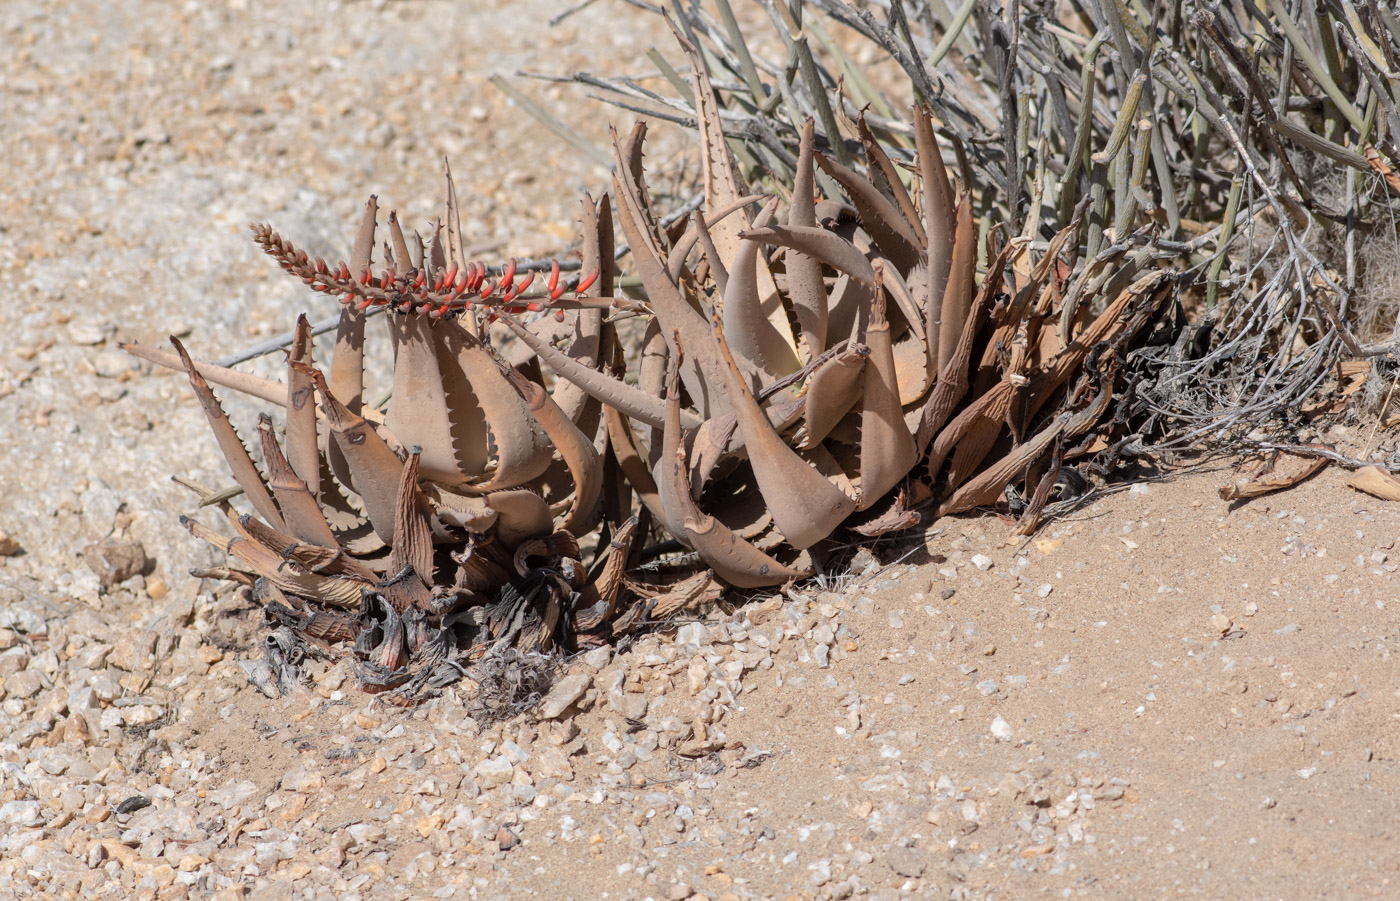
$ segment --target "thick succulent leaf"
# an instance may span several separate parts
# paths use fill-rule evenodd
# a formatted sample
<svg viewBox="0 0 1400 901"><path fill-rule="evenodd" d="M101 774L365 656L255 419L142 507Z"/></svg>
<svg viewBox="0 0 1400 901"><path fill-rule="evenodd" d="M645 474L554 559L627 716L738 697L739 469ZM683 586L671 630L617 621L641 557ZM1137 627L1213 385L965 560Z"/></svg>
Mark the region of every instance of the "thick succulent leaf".
<svg viewBox="0 0 1400 901"><path fill-rule="evenodd" d="M543 429L568 468L574 486L567 512L559 526L562 530L578 535L586 534L596 525L599 501L601 497L603 472L601 458L591 440L585 436L543 387L526 378L513 368L503 365L502 373L524 401L530 413Z"/></svg>
<svg viewBox="0 0 1400 901"><path fill-rule="evenodd" d="M785 258L788 294L807 349L808 360L816 359L827 346L828 299L820 262L817 258L796 249L789 249ZM789 227L816 228L814 162L815 142L814 121L809 117L804 124L787 223Z"/></svg>
<svg viewBox="0 0 1400 901"><path fill-rule="evenodd" d="M283 518L246 448L205 379L200 374L179 340L171 335L171 341L182 361L192 387L205 413L218 444L235 480L259 514L276 528L286 530Z"/></svg>
<svg viewBox="0 0 1400 901"><path fill-rule="evenodd" d="M435 332L444 326L423 315L393 315L390 324L396 350L393 374L393 392L386 414L385 424L406 447L421 447L421 466L423 477L451 485L463 481L467 475L461 471L455 450L446 392L440 362L440 339Z"/></svg>
<svg viewBox="0 0 1400 901"><path fill-rule="evenodd" d="M464 247L461 234L460 211L455 190L455 183L449 166L445 162L444 169L446 188L444 197L443 226L446 238L445 247L445 262L447 266L457 265L459 269L467 263L464 254Z"/></svg>
<svg viewBox="0 0 1400 901"><path fill-rule="evenodd" d="M898 206L902 219L909 226L916 246L921 252L926 246L924 229L913 202L894 165L869 128L864 110L856 121L858 134L866 154L868 177L873 186L884 196L893 200Z"/></svg>
<svg viewBox="0 0 1400 901"><path fill-rule="evenodd" d="M489 426L496 452L495 470L488 481L474 486L477 491L493 491L516 487L531 482L547 470L553 457L548 439L517 392L507 383L498 366L495 353L455 321L442 321L437 326L446 346L456 357L457 363L469 382Z"/></svg>
<svg viewBox="0 0 1400 901"><path fill-rule="evenodd" d="M513 551L523 541L550 534L553 526L553 518L548 505L539 494L523 487L495 492L485 496L489 507L497 512L496 537L506 549Z"/></svg>
<svg viewBox="0 0 1400 901"><path fill-rule="evenodd" d="M865 366L871 349L863 344L855 343L820 364L809 377L806 387L805 424L807 429L803 447L812 448L824 440L835 426L854 406L860 396Z"/></svg>
<svg viewBox="0 0 1400 901"><path fill-rule="evenodd" d="M856 336L868 322L869 310L874 298L873 283L868 284L842 272L835 280L831 286L828 322L828 340L837 335L844 334Z"/></svg>
<svg viewBox="0 0 1400 901"><path fill-rule="evenodd" d="M767 227L752 229L744 233L743 238L764 244L788 247L809 255L858 280L863 284L874 287L874 276L870 261L850 241L826 229L817 227L772 225Z"/></svg>
<svg viewBox="0 0 1400 901"><path fill-rule="evenodd" d="M269 475L267 484L271 490L284 517L286 527L297 539L327 548L339 548L338 543L326 520L319 504L304 482L294 471L285 457L275 435L271 419L265 415L260 415L258 425L259 436Z"/></svg>
<svg viewBox="0 0 1400 901"><path fill-rule="evenodd" d="M754 194L739 198L728 205L716 210L709 210L703 216L697 211L690 224L672 247L666 261L667 274L673 282L679 282L689 255L702 240L701 231L707 229L711 223L717 222L732 215L751 203L761 201L766 197L762 194ZM713 249L712 237L708 237L711 246L705 248L712 262L720 256L717 249Z"/></svg>
<svg viewBox="0 0 1400 901"><path fill-rule="evenodd" d="M415 607L424 607L428 601L435 578L432 537L426 513L426 503L418 487L421 455L415 447L403 465L396 496L394 516L394 534L388 569L389 581L384 587L384 593L399 612Z"/></svg>
<svg viewBox="0 0 1400 901"><path fill-rule="evenodd" d="M499 318L525 343L531 347L561 378L575 383L604 404L622 411L632 418L659 427L664 423L665 404L657 397L619 381L600 371L588 367L541 340L509 313L502 313ZM686 410L682 415L689 427L698 426L702 419Z"/></svg>
<svg viewBox="0 0 1400 901"><path fill-rule="evenodd" d="M719 210L747 193L737 173L721 126L718 101L702 58L695 46L673 28L674 34L692 63L690 75L694 92L703 164L704 210ZM754 294L759 314L769 323L769 328L753 333L753 348L735 346L742 355L756 362L770 375L784 375L799 368L797 347L788 317L775 283L765 260L756 258L754 272L755 285ZM710 233L719 256L731 271L742 244L742 234L748 223L741 218L713 221Z"/></svg>
<svg viewBox="0 0 1400 901"><path fill-rule="evenodd" d="M708 325L700 314L685 298L679 286L669 278L661 258L656 252L657 239L643 231L644 211L641 205L640 173L622 169L626 159L615 137L614 142L619 168L614 177L615 194L619 197L619 222L632 250L633 259L647 292L648 300L661 325L673 356L676 348L669 336L676 332L691 350L691 361L681 375L688 392L702 418L729 412L728 401L718 389L722 377L717 353Z"/></svg>
<svg viewBox="0 0 1400 901"><path fill-rule="evenodd" d="M938 369L940 376L957 351L964 323L967 319L975 287L977 230L972 214L970 193L964 192L957 208L955 240L947 286L943 294L939 319L925 329L928 335L938 334L937 349Z"/></svg>
<svg viewBox="0 0 1400 901"><path fill-rule="evenodd" d="M806 577L810 572L790 569L736 535L716 519L702 512L693 500L687 473L688 469L681 432L678 369L682 361L678 359L670 378L662 457L658 465L657 488L670 531L693 548L721 579L738 588L756 588L777 585L790 580Z"/></svg>
<svg viewBox="0 0 1400 901"><path fill-rule="evenodd" d="M596 204L590 195L585 194L581 204L581 273L599 271L598 278L583 296L604 297L612 296L615 271L613 230L610 197L605 193ZM581 309L562 312L571 334L567 355L588 368L599 369L603 357L604 309ZM564 380L555 386L553 398L574 423L579 424L587 434L592 434L598 420L599 402L574 383Z"/></svg>
<svg viewBox="0 0 1400 901"><path fill-rule="evenodd" d="M288 367L286 400L287 414L286 430L288 459L292 470L303 482L313 498L320 500L321 455L319 449L314 385L308 376L290 364L295 363L313 366L311 325L303 313L298 316Z"/></svg>
<svg viewBox="0 0 1400 901"><path fill-rule="evenodd" d="M390 234L389 253L389 264L400 271L406 271L415 267L413 256L399 223L396 211L390 210L388 221Z"/></svg>
<svg viewBox="0 0 1400 901"><path fill-rule="evenodd" d="M339 449L348 472L349 486L359 494L375 533L386 543L393 540L395 501L403 463L371 423L339 401L331 390L323 374L313 367L304 367L316 386L322 411L326 418L334 444Z"/></svg>
<svg viewBox="0 0 1400 901"><path fill-rule="evenodd" d="M364 406L364 351L366 314L353 303L341 305L336 341L330 366L329 391L352 412L362 415L372 413ZM367 271L372 264L377 222L377 198L372 194L366 204L353 246L348 266L350 272L357 275ZM323 453L330 471L341 484L349 484L352 479L351 470L338 444L328 434L323 436Z"/></svg>
<svg viewBox="0 0 1400 901"><path fill-rule="evenodd" d="M434 519L440 523L477 534L486 534L495 523L499 514L489 506L483 496L472 496L456 494L439 486L434 486L429 499Z"/></svg>
<svg viewBox="0 0 1400 901"><path fill-rule="evenodd" d="M719 295L724 296L729 289L728 259L721 253L715 244L703 211L697 210L694 215L694 228L709 268L709 277L713 280ZM756 281L753 286L753 307L758 308Z"/></svg>
<svg viewBox="0 0 1400 901"><path fill-rule="evenodd" d="M647 461L636 446L635 439L625 415L614 407L604 406L604 414L608 429L610 445L622 474L656 521L666 522L666 517L660 504L657 485Z"/></svg>
<svg viewBox="0 0 1400 901"><path fill-rule="evenodd" d="M723 358L728 365L726 386L755 477L773 515L775 523L789 544L798 549L804 549L829 536L855 508L855 501L799 456L780 436L746 386L730 351L723 329L716 321L716 334Z"/></svg>
<svg viewBox="0 0 1400 901"><path fill-rule="evenodd" d="M866 331L866 343L870 349L870 356L865 365L862 395L860 462L861 481L859 510L867 509L910 473L919 457L914 441L904 421L889 322L886 316L882 290L877 287L871 325ZM876 280L880 282L880 269Z"/></svg>
<svg viewBox="0 0 1400 901"><path fill-rule="evenodd" d="M365 328L365 314L353 304L342 304L336 342L331 365L329 389L341 403L358 414L363 406L363 363ZM348 263L349 271L357 275L368 269L372 260L377 220L377 198L372 195L367 202Z"/></svg>
<svg viewBox="0 0 1400 901"><path fill-rule="evenodd" d="M287 403L288 387L281 382L256 376L233 369L203 362L193 362L195 370L208 382L281 406ZM188 372L179 354L132 343L118 343L119 348L135 357L178 372Z"/></svg>
<svg viewBox="0 0 1400 901"><path fill-rule="evenodd" d="M921 261L922 245L912 227L904 218L901 211L865 177L822 154L817 154L816 163L844 189L856 208L863 226L883 253L897 266L900 272L907 273Z"/></svg>
<svg viewBox="0 0 1400 901"><path fill-rule="evenodd" d="M642 341L638 371L638 387L650 397L661 399L665 394L669 353L669 347L658 320L654 316L647 325ZM664 402L662 423L644 423L646 431L635 433L644 440L638 447L649 467L655 467L661 451L661 436L665 409ZM689 410L682 410L682 423L687 428L694 428L700 424L696 416L693 422Z"/></svg>
<svg viewBox="0 0 1400 901"><path fill-rule="evenodd" d="M457 468L468 477L475 478L486 471L490 463L491 437L486 415L480 404L474 387L459 363L456 353L439 333L434 342L443 391L446 399L448 419Z"/></svg>
<svg viewBox="0 0 1400 901"><path fill-rule="evenodd" d="M930 113L926 107L920 106L915 109L914 118L916 148L922 181L928 275L925 285L926 335L931 347L938 348L940 344L939 331L936 327L941 318L943 299L951 269L956 229L956 213L952 190L933 128Z"/></svg>
<svg viewBox="0 0 1400 901"><path fill-rule="evenodd" d="M787 374L800 368L794 348L778 334L764 314L758 276L760 267L759 246L756 242L740 240L731 260L727 290L723 291L725 315L732 348L756 362L767 372L773 375ZM778 203L776 197L768 202L754 223L757 228L765 227L772 219Z"/></svg>

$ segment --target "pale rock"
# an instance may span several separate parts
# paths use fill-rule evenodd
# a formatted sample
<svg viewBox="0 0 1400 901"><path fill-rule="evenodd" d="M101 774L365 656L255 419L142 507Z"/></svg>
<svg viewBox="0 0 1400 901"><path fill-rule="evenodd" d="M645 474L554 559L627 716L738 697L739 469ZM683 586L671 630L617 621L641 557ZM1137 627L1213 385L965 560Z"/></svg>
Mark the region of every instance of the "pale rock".
<svg viewBox="0 0 1400 901"><path fill-rule="evenodd" d="M514 765L508 757L503 755L498 757L488 758L478 763L475 768L475 773L482 781L484 787L496 787L510 782L514 771Z"/></svg>
<svg viewBox="0 0 1400 901"><path fill-rule="evenodd" d="M593 682L593 674L578 672L569 675L558 681L541 703L540 714L543 719L557 719L583 696Z"/></svg>
<svg viewBox="0 0 1400 901"><path fill-rule="evenodd" d="M309 771L304 767L299 767L291 770L282 777L280 784L281 788L288 791L307 793L320 791L324 786L325 780L321 773Z"/></svg>
<svg viewBox="0 0 1400 901"><path fill-rule="evenodd" d="M1006 741L1010 741L1014 735L1011 726L1001 715L997 715L991 723L990 730L993 736L999 740Z"/></svg>
<svg viewBox="0 0 1400 901"><path fill-rule="evenodd" d="M550 747L537 754L534 768L536 776L540 778L551 778L563 780L572 780L574 773L566 754L560 749L556 747Z"/></svg>
<svg viewBox="0 0 1400 901"><path fill-rule="evenodd" d="M615 692L610 693L608 697L609 706L620 715L631 720L640 720L645 716L648 703L646 696L638 693Z"/></svg>
<svg viewBox="0 0 1400 901"><path fill-rule="evenodd" d="M371 845L382 841L386 835L385 828L372 823L357 823L347 827L347 831L354 844L360 846Z"/></svg>
<svg viewBox="0 0 1400 901"><path fill-rule="evenodd" d="M208 793L208 801L227 810L255 796L258 792L257 784L249 780L232 780Z"/></svg>
<svg viewBox="0 0 1400 901"><path fill-rule="evenodd" d="M139 705L128 707L120 708L122 721L128 726L137 727L149 725L162 717L165 712L163 707L152 705Z"/></svg>
<svg viewBox="0 0 1400 901"><path fill-rule="evenodd" d="M92 678L89 684L91 690L96 700L111 703L121 692L121 688L117 678L111 672L103 671Z"/></svg>
<svg viewBox="0 0 1400 901"><path fill-rule="evenodd" d="M37 694L43 687L42 681L37 673L32 670L22 670L5 679L5 698L28 699Z"/></svg>
<svg viewBox="0 0 1400 901"><path fill-rule="evenodd" d="M612 658L612 647L604 645L589 651L583 655L583 664L595 670L599 670L608 665Z"/></svg>
<svg viewBox="0 0 1400 901"><path fill-rule="evenodd" d="M16 800L0 804L0 824L19 827L36 826L42 820L42 815L40 802L36 800Z"/></svg>

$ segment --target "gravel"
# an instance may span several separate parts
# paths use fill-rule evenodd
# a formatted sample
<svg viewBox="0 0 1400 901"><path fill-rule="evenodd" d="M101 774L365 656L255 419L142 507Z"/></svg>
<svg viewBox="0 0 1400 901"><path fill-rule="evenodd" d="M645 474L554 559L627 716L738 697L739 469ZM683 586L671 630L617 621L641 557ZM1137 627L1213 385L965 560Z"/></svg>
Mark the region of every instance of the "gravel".
<svg viewBox="0 0 1400 901"><path fill-rule="evenodd" d="M243 235L248 220L269 220L318 254L341 255L368 192L420 225L434 215L444 154L470 202L466 240L497 255L540 256L567 248L579 190L605 188L607 174L566 149L484 83L492 71L603 69L638 58L664 35L622 4L594 4L553 29L525 28L560 12L555 2L309 4L14 3L0 8L0 69L9 99L0 266L8 291L0 363L0 674L0 895L24 897L353 899L559 897L1013 897L1037 894L1317 894L1285 847L1264 847L1273 824L1349 855L1324 882L1330 891L1361 895L1370 855L1389 861L1391 799L1375 795L1389 758L1337 753L1357 728L1371 744L1390 721L1388 655L1395 527L1381 513L1355 512L1358 529L1320 530L1327 506L1308 495L1309 523L1241 512L1258 531L1237 569L1210 543L1230 522L1159 526L1202 567L1204 588L1150 554L1159 524L1143 522L1132 557L1111 530L1152 504L1195 510L1168 485L1138 494L1114 517L1057 527L1027 549L1004 545L1004 527L960 518L927 545L927 566L882 565L885 549L860 548L851 576L799 589L571 660L533 715L479 723L470 682L419 708L401 710L354 691L346 665L312 654L303 684L269 698L248 681L264 629L246 595L189 574L225 561L179 528L177 514L201 515L173 473L216 487L229 481L187 386L118 352L117 338L156 344L175 333L207 359L283 332L299 312L330 313L260 258ZM526 84L583 137L605 146L607 121L630 122L562 88ZM1207 623L1184 596L1244 584L1257 596L1228 603L1258 626L1244 635L1223 612ZM650 158L695 169L688 141L658 127ZM259 405L226 397L233 421L246 429ZM1223 878L1216 857L1255 884L1181 881ZM276 354L246 368L275 376Z"/></svg>

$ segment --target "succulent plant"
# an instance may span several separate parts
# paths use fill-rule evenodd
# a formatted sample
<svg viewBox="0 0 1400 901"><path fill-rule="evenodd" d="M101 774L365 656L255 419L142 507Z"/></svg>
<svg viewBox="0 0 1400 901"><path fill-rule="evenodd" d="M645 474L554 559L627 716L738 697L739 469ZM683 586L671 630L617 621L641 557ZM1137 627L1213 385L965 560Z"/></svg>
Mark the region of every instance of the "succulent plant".
<svg viewBox="0 0 1400 901"><path fill-rule="evenodd" d="M236 480L256 516L222 505L232 536L187 519L189 531L229 553L273 619L299 639L352 648L363 688L415 697L494 649L550 650L587 647L677 604L713 596L712 577L739 589L767 588L806 577L826 565L836 537L900 531L1001 498L1009 483L1021 479L1030 498L1024 524L1032 528L1058 478L1062 461L1091 447L1112 406L1117 365L1129 343L1155 322L1173 288L1170 277L1150 267L1130 280L1096 263L1073 279L1059 252L1078 226L1071 222L1033 263L1028 240L986 241L985 273L978 279L979 235L970 193L954 194L928 109L914 109L914 191L861 117L864 174L819 150L812 120L801 132L788 198L748 193L727 147L714 91L695 46L680 38L688 54L704 162L701 208L664 228L649 197L643 163L644 123L615 143L613 194L582 200L581 278L569 287L555 261L540 291L513 261L495 275L463 258L457 202L449 172L442 220L425 241L409 241L392 213L379 272L370 266L379 218L370 198L348 263L316 261L265 225L253 226L253 239L289 273L342 306L328 377L312 358L309 323L299 320L283 385L192 360L174 338L176 354L129 346L139 355L186 371ZM265 477L226 418L209 381L286 406L285 450L269 417L258 422ZM373 307L387 310L394 362L392 391L383 412L365 402L365 318ZM644 544L651 534L675 540L705 574L659 586L636 576ZM646 300L614 297L613 204ZM608 311L646 317L638 347L624 347ZM510 354L492 338L496 321L519 340ZM558 375L549 391L541 363Z"/></svg>

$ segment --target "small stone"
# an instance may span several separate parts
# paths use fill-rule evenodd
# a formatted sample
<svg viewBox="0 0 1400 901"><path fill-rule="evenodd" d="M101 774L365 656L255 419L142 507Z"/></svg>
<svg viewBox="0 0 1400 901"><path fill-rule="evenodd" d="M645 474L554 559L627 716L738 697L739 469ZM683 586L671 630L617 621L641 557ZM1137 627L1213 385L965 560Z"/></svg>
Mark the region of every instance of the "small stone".
<svg viewBox="0 0 1400 901"><path fill-rule="evenodd" d="M107 328L87 320L79 320L68 326L68 337L72 343L83 346L92 346L100 344L106 340L108 332Z"/></svg>
<svg viewBox="0 0 1400 901"><path fill-rule="evenodd" d="M496 836L496 840L498 847L501 851L507 851L520 844L520 839L512 830L502 825L498 830Z"/></svg>
<svg viewBox="0 0 1400 901"><path fill-rule="evenodd" d="M610 707L620 715L627 719L634 721L641 721L646 713L648 705L648 698L642 694L611 692L608 699Z"/></svg>
<svg viewBox="0 0 1400 901"><path fill-rule="evenodd" d="M583 664L595 670L600 670L604 667L611 661L612 647L605 645L587 652L583 657Z"/></svg>
<svg viewBox="0 0 1400 901"><path fill-rule="evenodd" d="M106 591L146 570L150 563L143 546L140 542L121 540L109 537L87 547L83 552L84 559L90 569L98 576L103 590Z"/></svg>
<svg viewBox="0 0 1400 901"><path fill-rule="evenodd" d="M574 774L566 754L560 748L547 748L537 754L533 770L538 778L553 778L567 781L572 779Z"/></svg>
<svg viewBox="0 0 1400 901"><path fill-rule="evenodd" d="M566 676L557 682L541 703L540 714L543 719L557 719L577 701L589 688L593 682L593 674L578 672Z"/></svg>
<svg viewBox="0 0 1400 901"><path fill-rule="evenodd" d="M385 829L375 824L369 823L356 823L346 828L355 845L364 846L374 844L383 840L386 835Z"/></svg>
<svg viewBox="0 0 1400 901"><path fill-rule="evenodd" d="M677 883L668 887L667 892L667 898L671 901L684 901L692 896L693 890L691 885L684 883Z"/></svg>
<svg viewBox="0 0 1400 901"><path fill-rule="evenodd" d="M19 553L21 549L19 542L4 531L0 529L0 556L6 557L15 555Z"/></svg>
<svg viewBox="0 0 1400 901"><path fill-rule="evenodd" d="M895 847L885 854L885 861L892 871L898 875L908 878L917 878L921 876L926 868L926 862L923 855L916 849L905 847Z"/></svg>
<svg viewBox="0 0 1400 901"><path fill-rule="evenodd" d="M20 827L35 826L42 820L42 814L40 802L36 800L15 800L0 805L0 824Z"/></svg>
<svg viewBox="0 0 1400 901"><path fill-rule="evenodd" d="M146 594L153 600L159 601L165 598L169 592L169 587L167 583L158 577L152 577L146 581Z"/></svg>
<svg viewBox="0 0 1400 901"><path fill-rule="evenodd" d="M1006 741L1010 741L1013 736L1012 729L1010 725L1001 715L997 715L991 723L990 730L993 736L999 740Z"/></svg>
<svg viewBox="0 0 1400 901"><path fill-rule="evenodd" d="M123 722L132 727L139 727L149 725L160 719L165 713L164 708L156 705L140 705L121 708L121 717Z"/></svg>
<svg viewBox="0 0 1400 901"><path fill-rule="evenodd" d="M510 782L514 772L514 765L507 756L499 756L484 760L476 765L475 772L485 786L494 787Z"/></svg>
<svg viewBox="0 0 1400 901"><path fill-rule="evenodd" d="M707 629L703 623L695 622L683 625L677 631L675 639L677 645L688 645L697 647L705 642Z"/></svg>
<svg viewBox="0 0 1400 901"><path fill-rule="evenodd" d="M995 562L990 558L982 554L976 554L971 559L971 563L978 569L985 572L991 569Z"/></svg>
<svg viewBox="0 0 1400 901"><path fill-rule="evenodd" d="M1212 616L1210 621L1213 629L1222 634L1229 632L1233 625L1231 618L1223 613L1217 613Z"/></svg>
<svg viewBox="0 0 1400 901"><path fill-rule="evenodd" d="M320 773L309 771L302 766L285 773L281 780L281 788L288 791L303 792L318 792L324 787L324 778Z"/></svg>
<svg viewBox="0 0 1400 901"><path fill-rule="evenodd" d="M4 693L6 698L25 699L35 696L43 687L40 676L31 670L23 670L9 677L4 680Z"/></svg>

